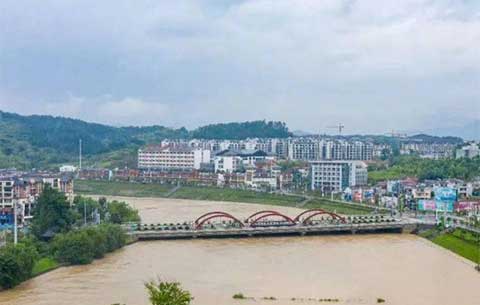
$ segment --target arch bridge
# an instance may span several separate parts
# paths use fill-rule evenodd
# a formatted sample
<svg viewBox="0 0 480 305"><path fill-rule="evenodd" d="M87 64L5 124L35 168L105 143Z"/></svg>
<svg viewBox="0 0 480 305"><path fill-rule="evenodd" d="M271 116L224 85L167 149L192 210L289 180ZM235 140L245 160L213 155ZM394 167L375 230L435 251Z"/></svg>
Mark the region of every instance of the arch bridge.
<svg viewBox="0 0 480 305"><path fill-rule="evenodd" d="M283 226L306 225L312 225L317 217L321 216L321 220L316 220L316 222L321 222L327 220L333 220L339 222L346 223L345 218L335 213L329 212L322 209L311 209L302 212L293 218L289 216L274 210L264 210L253 213L243 221L227 212L217 211L206 213L198 217L194 222L194 230L203 230L205 225L215 223L215 220L222 221L222 223L231 227L252 227L250 228L273 226L279 227Z"/></svg>

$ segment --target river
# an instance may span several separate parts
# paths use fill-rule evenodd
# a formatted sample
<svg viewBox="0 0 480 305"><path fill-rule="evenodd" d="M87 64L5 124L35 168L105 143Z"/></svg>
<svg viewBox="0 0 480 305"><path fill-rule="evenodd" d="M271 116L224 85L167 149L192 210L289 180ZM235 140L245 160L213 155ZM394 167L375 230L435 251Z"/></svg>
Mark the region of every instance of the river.
<svg viewBox="0 0 480 305"><path fill-rule="evenodd" d="M224 304L291 304L377 304L377 298L386 299L386 304L407 305L472 305L480 303L480 276L469 262L416 236L401 234L384 234L380 235L358 235L237 239L193 240L140 242L126 247L90 265L61 268L28 281L11 290L0 293L0 304L19 305L108 305L114 303L133 305L149 304L143 285L145 281L159 277L163 279L178 281L195 296L193 304L203 305ZM140 210L142 218L164 222L193 219L202 212L220 209L242 216L266 207L252 204L241 204L165 199L129 199L128 201ZM240 292L255 299L243 300L233 300L232 295ZM299 211L292 208L277 208L293 216ZM318 299L339 299L337 303L319 302ZM262 300L263 297L275 297L277 300Z"/></svg>

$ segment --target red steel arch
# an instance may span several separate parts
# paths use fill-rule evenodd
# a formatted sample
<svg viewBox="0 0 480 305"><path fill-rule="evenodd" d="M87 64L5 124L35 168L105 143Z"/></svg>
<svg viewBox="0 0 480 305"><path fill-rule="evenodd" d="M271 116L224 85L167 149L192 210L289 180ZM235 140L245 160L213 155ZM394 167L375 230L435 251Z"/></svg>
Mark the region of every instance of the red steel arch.
<svg viewBox="0 0 480 305"><path fill-rule="evenodd" d="M260 211L251 215L251 216L247 218L245 222L248 222L250 225L252 227L261 220L265 218L273 216L277 216L283 218L283 219L291 224L296 224L294 220L290 218L290 217L276 211L268 210L263 210L265 211Z"/></svg>
<svg viewBox="0 0 480 305"><path fill-rule="evenodd" d="M255 219L256 219L257 216L264 214L274 214L283 217L281 216L289 217L287 216L282 214L276 211L272 210L261 210L263 211L259 211L251 215L247 218L246 218L245 222L248 223ZM271 216L273 215L269 215Z"/></svg>
<svg viewBox="0 0 480 305"><path fill-rule="evenodd" d="M320 215L328 215L332 217L333 219L337 219L343 222L346 222L344 217L341 216L335 213L329 212L322 209L316 208L318 209L313 209L307 210L299 214L294 220L295 222L299 222L300 221L302 216L309 215L301 222L304 224L308 222L309 220L315 216Z"/></svg>
<svg viewBox="0 0 480 305"><path fill-rule="evenodd" d="M195 229L200 229L202 228L204 223L212 219L217 218L228 218L239 224L242 228L244 226L242 222L238 219L232 215L225 212L219 211L213 211L215 212L210 212L202 215L195 220Z"/></svg>

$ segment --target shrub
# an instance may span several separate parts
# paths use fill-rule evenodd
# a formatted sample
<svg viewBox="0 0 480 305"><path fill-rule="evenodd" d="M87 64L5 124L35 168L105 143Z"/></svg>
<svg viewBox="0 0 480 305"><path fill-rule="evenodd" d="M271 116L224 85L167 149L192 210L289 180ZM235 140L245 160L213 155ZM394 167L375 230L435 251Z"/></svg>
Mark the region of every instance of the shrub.
<svg viewBox="0 0 480 305"><path fill-rule="evenodd" d="M5 288L10 288L25 280L31 276L33 267L38 256L38 253L34 247L30 245L21 243L17 245L8 245L0 249L0 287Z"/></svg>
<svg viewBox="0 0 480 305"><path fill-rule="evenodd" d="M60 262L64 263L73 264L87 264L93 261L95 254L95 246L94 239L88 234L86 230L78 230L63 234L57 234L53 241L53 246L55 258Z"/></svg>
<svg viewBox="0 0 480 305"><path fill-rule="evenodd" d="M152 305L189 305L192 299L190 292L186 291L181 288L179 283L175 282L150 281L144 285L148 291L150 301Z"/></svg>
<svg viewBox="0 0 480 305"><path fill-rule="evenodd" d="M55 258L60 262L70 264L85 264L89 263L95 258L99 258L103 257L105 253L111 252L124 246L126 242L126 236L121 227L117 225L108 224L104 224L94 227L90 227L77 230L62 234L57 234L54 239L52 247Z"/></svg>
<svg viewBox="0 0 480 305"><path fill-rule="evenodd" d="M233 299L245 299L246 297L241 293L237 293L233 295Z"/></svg>

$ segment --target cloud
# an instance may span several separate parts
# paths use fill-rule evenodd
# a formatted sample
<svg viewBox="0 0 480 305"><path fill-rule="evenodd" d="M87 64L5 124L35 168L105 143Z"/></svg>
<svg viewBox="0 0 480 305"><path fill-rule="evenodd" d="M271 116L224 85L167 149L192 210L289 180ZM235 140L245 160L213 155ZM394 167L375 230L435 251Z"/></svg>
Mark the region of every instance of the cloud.
<svg viewBox="0 0 480 305"><path fill-rule="evenodd" d="M480 117L478 102L480 78L480 64L477 53L480 48L480 1L422 0L383 1L365 0L283 0L217 1L207 0L161 1L97 1L89 0L78 2L46 0L41 2L30 0L22 1L4 0L0 6L0 92L8 92L8 99L0 98L1 108L55 113L114 124L147 124L164 122L171 125L192 127L209 122L255 119L282 119L295 129L319 130L338 121L345 122L347 132L382 132L386 129L415 129L430 128L432 118L446 116L466 121Z"/></svg>

